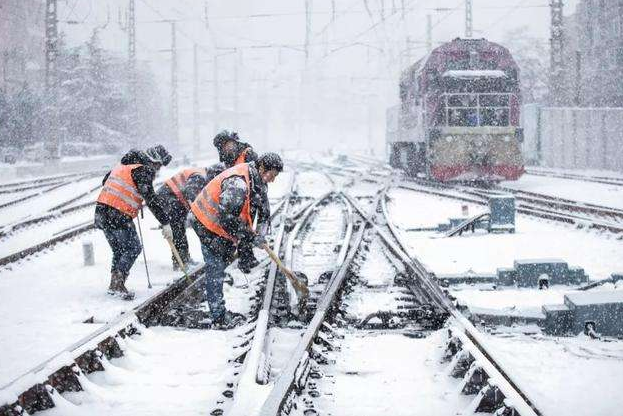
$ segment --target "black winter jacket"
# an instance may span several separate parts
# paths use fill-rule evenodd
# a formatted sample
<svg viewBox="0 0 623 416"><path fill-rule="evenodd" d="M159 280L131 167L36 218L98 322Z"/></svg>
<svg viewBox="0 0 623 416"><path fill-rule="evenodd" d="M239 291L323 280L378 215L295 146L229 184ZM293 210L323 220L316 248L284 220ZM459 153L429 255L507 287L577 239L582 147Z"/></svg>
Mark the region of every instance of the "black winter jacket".
<svg viewBox="0 0 623 416"><path fill-rule="evenodd" d="M247 186L243 178L238 176L234 176L223 181L220 197L219 214L223 227L227 233L234 236L243 244L251 244L255 233L245 222L239 218L246 198ZM208 246L214 253L219 255L226 260L231 258L237 247L230 241L208 230L195 218L191 215L191 225L196 232L202 244ZM261 206L263 200L262 193L265 193L266 186L261 179L254 163L250 163L249 168L251 189L250 193L251 203L251 216L262 213L270 212L270 208Z"/></svg>
<svg viewBox="0 0 623 416"><path fill-rule="evenodd" d="M198 174L194 174L189 177L183 189L181 190L184 197L190 204L207 184L210 181L225 169L225 164L218 163L211 166L206 169L206 176ZM163 202L167 213L171 221L181 222L185 220L189 210L184 206L166 183L158 189L157 193Z"/></svg>
<svg viewBox="0 0 623 416"><path fill-rule="evenodd" d="M245 149L249 149L245 156L245 163L254 162L258 161L258 155L254 150L248 143L242 142L237 142L237 147L235 152L233 156L225 155L220 148L218 149L219 155L219 161L225 164L226 168L231 168L236 160Z"/></svg>
<svg viewBox="0 0 623 416"><path fill-rule="evenodd" d="M157 171L147 157L139 150L132 149L122 157L121 164L125 165L136 164L140 164L144 165L137 168L132 171L132 177L137 187L138 192L143 198L146 204L159 222L164 225L169 223L169 218L164 209L164 201L154 192L153 183ZM112 207L105 204L97 203L95 211L95 224L97 228L104 229L112 229L126 227L132 223L132 218ZM103 178L102 185L109 178L110 171Z"/></svg>

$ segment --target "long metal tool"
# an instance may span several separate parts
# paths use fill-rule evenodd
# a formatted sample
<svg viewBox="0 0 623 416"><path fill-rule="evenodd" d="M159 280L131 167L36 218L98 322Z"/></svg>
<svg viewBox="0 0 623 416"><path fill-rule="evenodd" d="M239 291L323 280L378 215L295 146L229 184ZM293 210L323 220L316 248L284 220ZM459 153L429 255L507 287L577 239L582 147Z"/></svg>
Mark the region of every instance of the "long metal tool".
<svg viewBox="0 0 623 416"><path fill-rule="evenodd" d="M142 233L140 218L140 216L137 216L137 218L139 233L144 261L146 273L148 284L148 288L151 289L152 285L150 279L148 268L146 255L145 250L144 241Z"/></svg>

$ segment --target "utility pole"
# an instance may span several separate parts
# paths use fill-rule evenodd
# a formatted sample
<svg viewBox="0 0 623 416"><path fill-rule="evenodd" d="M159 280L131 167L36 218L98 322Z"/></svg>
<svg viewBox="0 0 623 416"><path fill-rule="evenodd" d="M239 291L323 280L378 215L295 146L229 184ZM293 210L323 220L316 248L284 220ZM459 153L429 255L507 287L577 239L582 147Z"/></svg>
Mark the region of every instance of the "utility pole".
<svg viewBox="0 0 623 416"><path fill-rule="evenodd" d="M176 146L179 146L179 135L178 104L178 94L177 61L176 38L176 22L170 22L171 26L171 114L172 118L173 140Z"/></svg>
<svg viewBox="0 0 623 416"><path fill-rule="evenodd" d="M135 7L135 0L129 0L127 29L128 33L128 77L130 94L131 106L129 117L131 118L131 125L137 126L138 122L137 94L136 63L136 30ZM138 133L138 129L134 128L134 133ZM136 140L136 136L134 145L137 145Z"/></svg>
<svg viewBox="0 0 623 416"><path fill-rule="evenodd" d="M551 104L560 104L564 99L564 92L561 88L564 83L563 44L563 0L550 0L551 21L550 53L550 82L549 95Z"/></svg>
<svg viewBox="0 0 623 416"><path fill-rule="evenodd" d="M576 106L580 106L581 100L581 91L582 87L581 74L581 51L576 49L575 58L575 97L574 101Z"/></svg>
<svg viewBox="0 0 623 416"><path fill-rule="evenodd" d="M57 0L46 0L45 29L45 55L46 59L45 72L45 85L48 90L53 87L56 69L56 63L58 51L58 33Z"/></svg>
<svg viewBox="0 0 623 416"><path fill-rule="evenodd" d="M473 35L473 23L472 4L472 0L465 0L465 37L470 39Z"/></svg>
<svg viewBox="0 0 623 416"><path fill-rule="evenodd" d="M311 36L311 0L305 0L305 13L306 21L305 44L304 48L305 52L305 65L307 65L309 57L309 47Z"/></svg>
<svg viewBox="0 0 623 416"><path fill-rule="evenodd" d="M197 44L194 44L193 49L193 153L196 157L200 151L200 142L199 119L199 89L198 48Z"/></svg>
<svg viewBox="0 0 623 416"><path fill-rule="evenodd" d="M135 86L134 72L136 64L136 30L135 7L135 0L129 0L128 17L128 24L127 28L128 30L128 69L130 77L130 86L134 95L136 84Z"/></svg>
<svg viewBox="0 0 623 416"><path fill-rule="evenodd" d="M45 27L45 84L46 92L51 103L48 116L51 128L44 146L45 152L45 157L49 160L57 160L60 156L60 136L58 110L58 73L57 68L58 46L58 15L57 0L46 0Z"/></svg>
<svg viewBox="0 0 623 416"><path fill-rule="evenodd" d="M331 0L332 10L331 16L331 20L332 22L335 21L336 15L336 7L335 0Z"/></svg>
<svg viewBox="0 0 623 416"><path fill-rule="evenodd" d="M426 41L427 51L430 52L432 51L432 17L429 13L426 17L427 17L427 34Z"/></svg>

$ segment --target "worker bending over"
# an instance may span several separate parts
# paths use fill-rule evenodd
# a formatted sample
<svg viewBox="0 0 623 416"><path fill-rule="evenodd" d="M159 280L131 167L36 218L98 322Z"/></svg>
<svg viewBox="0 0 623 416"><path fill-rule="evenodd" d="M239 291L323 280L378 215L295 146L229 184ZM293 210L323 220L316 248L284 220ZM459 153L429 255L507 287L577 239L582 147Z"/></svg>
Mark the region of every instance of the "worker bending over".
<svg viewBox="0 0 623 416"><path fill-rule="evenodd" d="M184 169L165 181L165 183L158 189L157 194L164 203L165 209L169 218L172 232L172 238L174 246L178 252L182 261L186 265L196 263L190 258L189 247L186 232L186 219L190 209L190 204L207 184L211 180L223 171L225 167L223 163L218 163L209 167L192 168ZM173 269L177 270L179 266L172 252Z"/></svg>
<svg viewBox="0 0 623 416"><path fill-rule="evenodd" d="M156 218L163 226L163 235L170 238L172 233L167 214L163 209L163 201L155 193L153 187L153 180L160 167L168 164L171 160L171 156L163 146L159 145L146 149L145 151L131 150L121 159L121 163L105 175L103 182L103 187L98 197L95 212L95 226L103 231L113 253L109 293L120 297L126 300L132 299L135 295L126 288L125 284L131 268L142 249L133 221L137 216L142 207L144 201Z"/></svg>
<svg viewBox="0 0 623 416"><path fill-rule="evenodd" d="M257 154L249 144L241 141L237 133L224 130L214 137L213 143L217 150L219 155L219 160L228 168L238 164L251 162L257 160ZM252 245L245 241L241 241L238 248L238 266L243 273L249 273L253 268L259 264L253 253ZM256 200L254 205L258 207L258 230L260 226L267 227L270 219L270 206L266 190L266 186L264 186L262 192L253 196Z"/></svg>
<svg viewBox="0 0 623 416"><path fill-rule="evenodd" d="M201 247L206 267L206 293L214 327L231 328L243 321L243 316L229 311L225 307L223 296L223 283L225 276L225 269L233 260L235 252L242 244L259 247L266 243L264 234L254 231L252 218L259 210L267 210L267 208L256 205L262 202L261 193L265 192L266 184L272 182L283 169L283 164L279 155L272 153L263 154L256 162L238 164L226 170L211 180L191 204L190 221L201 242Z"/></svg>
<svg viewBox="0 0 623 416"><path fill-rule="evenodd" d="M223 130L214 137L213 143L217 150L219 155L219 161L223 163L227 169L228 168L241 163L245 163L257 161L257 155L251 146L247 143L240 141L240 139L237 132L230 132L226 130Z"/></svg>

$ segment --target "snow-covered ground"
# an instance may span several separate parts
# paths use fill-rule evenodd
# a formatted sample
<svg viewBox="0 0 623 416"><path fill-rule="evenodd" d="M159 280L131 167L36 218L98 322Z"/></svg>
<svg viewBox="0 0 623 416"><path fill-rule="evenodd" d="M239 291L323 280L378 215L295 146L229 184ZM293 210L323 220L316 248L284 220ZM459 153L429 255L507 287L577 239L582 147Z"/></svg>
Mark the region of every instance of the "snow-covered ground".
<svg viewBox="0 0 623 416"><path fill-rule="evenodd" d="M468 406L471 397L458 394L459 380L449 377L446 373L446 367L439 362L443 346L443 330L423 339L410 338L398 333L359 332L355 333L341 331L344 338L339 341L340 351L330 355L329 359L336 359L335 364L319 367L325 376L314 381L320 394L314 401L316 410L321 414L338 416L365 415L454 415ZM291 414L298 416L304 414L305 407L301 406Z"/></svg>
<svg viewBox="0 0 623 416"><path fill-rule="evenodd" d="M207 331L161 327L141 328L141 334L122 341L125 356L105 362L106 371L93 373L87 376L88 382L84 383L85 391L65 394L56 400L55 407L40 414L47 416L64 416L91 415L95 416L120 415L208 415L217 405L217 401L221 400L223 391L227 389L226 380L232 379L235 370L228 361L235 358L233 347L240 343L239 335L249 328L241 327L231 331Z"/></svg>
<svg viewBox="0 0 623 416"><path fill-rule="evenodd" d="M576 415L580 416L617 415L622 413L623 397L620 392L623 369L623 342L606 342L593 340L584 336L568 338L561 337L529 336L520 333L507 336L488 336L487 341L490 348L503 367L512 369L512 373L524 390L544 415Z"/></svg>
<svg viewBox="0 0 623 416"><path fill-rule="evenodd" d="M461 217L462 206L467 204L470 216L487 211L487 208L445 198L418 193L403 189L393 189L388 193L391 199L388 206L392 220L400 228L413 253L437 274L447 274L462 273L470 270L479 273L494 273L498 267L512 267L515 259L560 258L572 265L582 266L593 281L609 277L611 273L623 270L623 259L620 255L623 249L623 242L611 234L576 229L570 226L519 214L516 218L516 232L512 234L489 234L484 232L466 233L459 237L445 238L441 233L408 231L415 228L434 227L441 223L447 222L449 217Z"/></svg>
<svg viewBox="0 0 623 416"><path fill-rule="evenodd" d="M612 185L578 180L539 176L535 175L525 174L516 181L512 181L502 182L501 185L509 188L539 193L587 203L623 209L623 186Z"/></svg>
<svg viewBox="0 0 623 416"><path fill-rule="evenodd" d="M0 314L3 318L0 322L0 386L4 385L33 367L125 311L139 304L181 276L181 272L173 272L169 246L162 237L156 219L146 210L142 225L150 276L153 288L148 290L142 253L132 268L127 284L128 288L136 292L136 298L130 303L106 295L110 277L111 252L103 233L97 230L11 265L0 270ZM269 197L273 200L279 199L288 187L292 172L284 172L274 183L269 185ZM248 293L242 289L225 285L225 299L233 305L233 309L245 312L244 305L236 303L236 299L248 298ZM82 241L89 241L94 245L95 266L83 266ZM199 242L194 232L188 229L191 256L196 260L202 261ZM236 283L244 283L244 276L235 269L231 271ZM179 168L161 172L160 178L165 178L176 172ZM95 324L82 323L92 317ZM3 246L7 250L15 251L11 247Z"/></svg>
<svg viewBox="0 0 623 416"><path fill-rule="evenodd" d="M46 214L48 210L62 203L70 200L101 185L102 178L98 176L80 180L71 180L69 183L58 188L16 204L0 208L0 213L2 217L0 221L0 225L5 225L36 217L40 215ZM95 199L97 191L91 193Z"/></svg>
<svg viewBox="0 0 623 416"><path fill-rule="evenodd" d="M406 231L415 228L433 227L451 217L460 217L463 204L468 206L470 216L485 211L484 207L401 189L393 189L389 194L391 198L388 206L392 219L401 229L401 234L408 243L411 253L423 261L429 269L438 274L451 274L472 271L479 273L495 273L497 267L512 267L514 259L537 258L562 258L571 264L583 267L592 279L605 279L613 272L623 270L623 241L608 233L589 232L553 222L517 215L515 234L468 233L458 237L446 238L441 234L429 231ZM490 350L542 412L548 415L600 415L619 414L623 403L623 397L618 392L623 366L623 342L593 340L582 335L568 338L541 335L537 326L510 328L508 333L496 331L496 335L486 335ZM562 304L564 294L572 291L574 287L554 286L546 290L526 288L500 287L491 291L491 285L464 285L450 286L451 293L475 312L501 312L526 316L540 316L542 304ZM549 178L531 177L537 182L548 182ZM611 290L614 286L609 284L597 290ZM594 184L583 183L583 188L592 188ZM523 332L535 334L526 336Z"/></svg>

